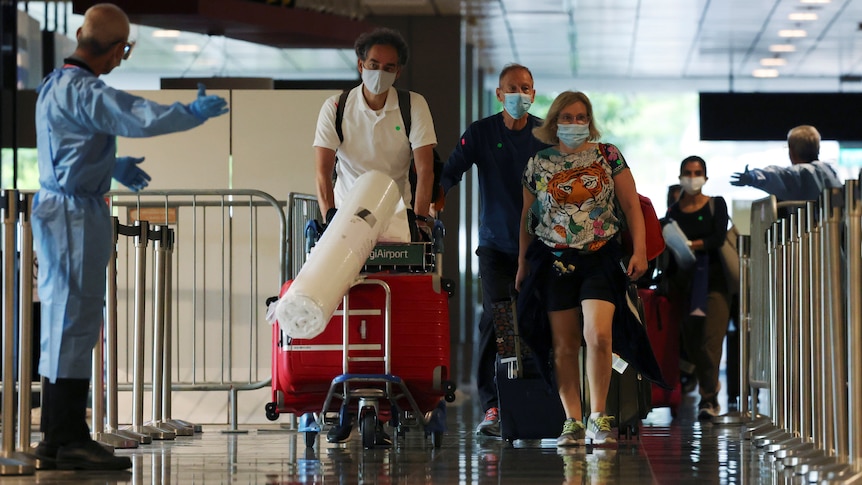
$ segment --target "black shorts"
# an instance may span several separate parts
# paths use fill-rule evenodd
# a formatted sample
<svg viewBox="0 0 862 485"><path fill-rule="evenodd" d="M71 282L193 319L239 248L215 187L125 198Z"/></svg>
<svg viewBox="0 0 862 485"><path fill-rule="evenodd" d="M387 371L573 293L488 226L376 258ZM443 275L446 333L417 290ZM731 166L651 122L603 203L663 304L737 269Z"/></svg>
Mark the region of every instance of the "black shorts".
<svg viewBox="0 0 862 485"><path fill-rule="evenodd" d="M541 292L544 298L546 311L558 311L580 307L583 300L592 299L602 300L614 303L617 299L613 284L605 269L609 263L603 260L611 256L603 251L579 257L575 270L569 273L560 274L552 268L547 271L548 276L542 284Z"/></svg>

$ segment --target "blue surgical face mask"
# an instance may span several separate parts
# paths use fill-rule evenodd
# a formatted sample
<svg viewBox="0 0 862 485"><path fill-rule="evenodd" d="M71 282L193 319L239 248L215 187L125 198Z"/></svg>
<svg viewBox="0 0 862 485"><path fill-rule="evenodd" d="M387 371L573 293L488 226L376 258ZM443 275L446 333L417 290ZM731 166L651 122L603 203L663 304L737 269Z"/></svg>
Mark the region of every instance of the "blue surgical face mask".
<svg viewBox="0 0 862 485"><path fill-rule="evenodd" d="M361 75L363 83L369 91L376 95L382 94L388 90L393 85L396 78L396 73L392 73L381 70L371 70L363 68Z"/></svg>
<svg viewBox="0 0 862 485"><path fill-rule="evenodd" d="M530 95L520 93L504 93L504 109L515 119L520 119L527 113L532 104Z"/></svg>
<svg viewBox="0 0 862 485"><path fill-rule="evenodd" d="M569 148L576 148L586 141L590 137L589 128L589 124L558 124L557 132L557 136L561 142Z"/></svg>

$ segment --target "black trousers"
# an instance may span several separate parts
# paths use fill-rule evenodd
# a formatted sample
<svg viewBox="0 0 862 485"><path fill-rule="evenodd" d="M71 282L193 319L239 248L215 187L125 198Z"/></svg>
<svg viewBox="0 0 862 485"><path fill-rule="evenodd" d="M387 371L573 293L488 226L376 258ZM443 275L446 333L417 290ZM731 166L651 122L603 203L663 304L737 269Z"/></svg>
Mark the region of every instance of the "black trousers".
<svg viewBox="0 0 862 485"><path fill-rule="evenodd" d="M61 446L71 443L90 441L90 431L86 421L86 411L89 393L90 379L66 379L60 378L54 383L50 383L47 379L43 381L41 427L44 442L52 446Z"/></svg>
<svg viewBox="0 0 862 485"><path fill-rule="evenodd" d="M479 270L482 288L483 313L479 323L479 339L478 343L476 377L479 398L484 410L493 407L498 407L498 399L495 378L495 367L497 355L496 339L494 327L492 303L510 299L514 288L514 282L518 267L517 254L509 254L486 247L479 247L476 252L479 259Z"/></svg>

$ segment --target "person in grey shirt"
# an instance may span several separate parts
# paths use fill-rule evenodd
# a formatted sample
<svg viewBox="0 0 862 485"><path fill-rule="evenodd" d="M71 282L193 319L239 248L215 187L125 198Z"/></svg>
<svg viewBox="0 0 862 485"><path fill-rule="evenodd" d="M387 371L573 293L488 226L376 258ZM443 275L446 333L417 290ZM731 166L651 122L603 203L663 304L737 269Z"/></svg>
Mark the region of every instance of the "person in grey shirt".
<svg viewBox="0 0 862 485"><path fill-rule="evenodd" d="M791 163L791 167L771 166L760 169L750 169L746 166L745 171L732 174L730 183L735 186L750 186L755 187L775 196L779 201L798 200L817 200L824 188L837 188L843 185L835 169L829 164L819 161L820 135L815 127L808 125L801 125L790 130L787 139L789 156Z"/></svg>

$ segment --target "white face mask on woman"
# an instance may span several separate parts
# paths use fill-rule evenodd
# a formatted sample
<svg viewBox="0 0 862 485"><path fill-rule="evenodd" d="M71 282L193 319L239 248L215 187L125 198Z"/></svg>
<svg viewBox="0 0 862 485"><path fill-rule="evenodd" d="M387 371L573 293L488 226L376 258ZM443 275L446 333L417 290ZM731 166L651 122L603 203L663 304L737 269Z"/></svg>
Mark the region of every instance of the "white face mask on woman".
<svg viewBox="0 0 862 485"><path fill-rule="evenodd" d="M561 143L568 147L573 149L578 147L588 139L589 135L589 124L559 124L557 130L557 136Z"/></svg>
<svg viewBox="0 0 862 485"><path fill-rule="evenodd" d="M382 70L371 70L363 68L361 76L364 86L371 92L376 95L384 93L393 85L396 78L396 73Z"/></svg>
<svg viewBox="0 0 862 485"><path fill-rule="evenodd" d="M690 195L694 195L700 192L703 186L706 182L706 177L679 177L680 184L684 192Z"/></svg>

